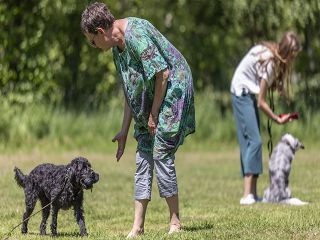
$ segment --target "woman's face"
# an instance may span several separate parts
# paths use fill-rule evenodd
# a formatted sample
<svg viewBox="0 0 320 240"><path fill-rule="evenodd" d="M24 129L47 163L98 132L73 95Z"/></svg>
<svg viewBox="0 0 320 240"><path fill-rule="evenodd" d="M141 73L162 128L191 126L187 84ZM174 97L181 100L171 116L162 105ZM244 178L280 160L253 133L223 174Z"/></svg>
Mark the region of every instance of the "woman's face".
<svg viewBox="0 0 320 240"><path fill-rule="evenodd" d="M284 59L287 64L291 64L301 50L301 48L299 42L297 42L295 38L291 36L287 36L280 42L279 51L280 56Z"/></svg>
<svg viewBox="0 0 320 240"><path fill-rule="evenodd" d="M292 50L291 50L288 55L286 59L287 64L292 64L295 59L300 51Z"/></svg>
<svg viewBox="0 0 320 240"><path fill-rule="evenodd" d="M86 35L87 40L91 46L95 48L99 48L104 51L106 51L113 47L114 45L114 43L111 36L111 30L105 30L101 28L98 28L96 34L88 33L84 33L85 37Z"/></svg>

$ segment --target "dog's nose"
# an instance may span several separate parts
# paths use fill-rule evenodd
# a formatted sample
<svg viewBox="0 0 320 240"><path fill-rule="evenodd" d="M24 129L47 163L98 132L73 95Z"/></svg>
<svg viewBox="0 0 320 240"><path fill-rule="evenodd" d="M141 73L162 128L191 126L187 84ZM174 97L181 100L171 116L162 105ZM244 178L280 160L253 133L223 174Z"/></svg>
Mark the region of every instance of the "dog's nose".
<svg viewBox="0 0 320 240"><path fill-rule="evenodd" d="M97 182L99 181L99 174L95 173L94 181Z"/></svg>
<svg viewBox="0 0 320 240"><path fill-rule="evenodd" d="M301 149L305 149L305 147L302 143L300 147Z"/></svg>

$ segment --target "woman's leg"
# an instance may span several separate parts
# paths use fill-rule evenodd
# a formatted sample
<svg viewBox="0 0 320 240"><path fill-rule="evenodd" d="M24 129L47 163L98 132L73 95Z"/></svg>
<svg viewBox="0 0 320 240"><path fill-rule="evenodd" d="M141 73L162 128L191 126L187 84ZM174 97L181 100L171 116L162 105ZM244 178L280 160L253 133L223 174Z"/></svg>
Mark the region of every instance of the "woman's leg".
<svg viewBox="0 0 320 240"><path fill-rule="evenodd" d="M147 199L143 199L145 200L135 200L135 210L134 221L132 229L128 236L131 235L133 235L129 237L132 237L143 234L144 232L144 224L147 207L149 200Z"/></svg>
<svg viewBox="0 0 320 240"><path fill-rule="evenodd" d="M181 229L181 225L179 215L179 201L178 194L174 195L174 196L166 198L166 201L168 205L170 213L170 228L169 232L171 233L177 231L178 231Z"/></svg>
<svg viewBox="0 0 320 240"><path fill-rule="evenodd" d="M180 230L181 226L179 216L179 208L178 187L177 183L176 172L174 162L174 156L167 159L162 160L155 160L155 167L157 179L158 186L160 197L165 198L169 208L170 216L170 233L175 232Z"/></svg>
<svg viewBox="0 0 320 240"><path fill-rule="evenodd" d="M130 238L144 233L144 225L146 212L148 203L151 199L152 182L154 165L153 159L151 154L141 152L137 152L136 157L136 162L135 185L135 210L134 221L133 226L131 231L127 237Z"/></svg>
<svg viewBox="0 0 320 240"><path fill-rule="evenodd" d="M257 184L258 176L257 175L253 175L252 186L251 192L256 198L257 196Z"/></svg>
<svg viewBox="0 0 320 240"><path fill-rule="evenodd" d="M262 147L261 138L259 130L259 117L256 106L256 101L254 97L249 95L245 95L240 97L232 96L232 101L233 109L237 127L237 131L238 139L240 147L241 159L241 166L242 174L244 178L244 190L243 195L245 198L249 194L256 196L256 192L257 176L262 173Z"/></svg>
<svg viewBox="0 0 320 240"><path fill-rule="evenodd" d="M257 184L258 176L251 174L246 174L244 177L244 197L251 193L252 194L256 197L257 195Z"/></svg>
<svg viewBox="0 0 320 240"><path fill-rule="evenodd" d="M244 177L244 189L243 196L244 198L248 196L248 194L253 194L252 189L253 191L253 185L254 179L252 174L246 174Z"/></svg>

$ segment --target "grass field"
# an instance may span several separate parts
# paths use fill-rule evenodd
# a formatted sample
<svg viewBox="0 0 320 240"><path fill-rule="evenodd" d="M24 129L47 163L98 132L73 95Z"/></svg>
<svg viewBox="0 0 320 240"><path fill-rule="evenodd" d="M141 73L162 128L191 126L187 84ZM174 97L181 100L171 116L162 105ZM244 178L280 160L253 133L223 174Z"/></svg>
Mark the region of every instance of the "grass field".
<svg viewBox="0 0 320 240"><path fill-rule="evenodd" d="M179 186L180 210L184 231L173 235L167 235L168 227L168 216L167 207L164 200L159 198L157 187L154 180L153 198L149 206L146 218L145 235L138 239L320 239L320 187L319 168L320 156L316 146L309 150L307 145L306 150L297 152L292 168L290 179L290 184L293 195L312 204L301 207L258 203L248 207L240 206L239 201L242 191L242 180L239 173L238 151L237 147L207 152L188 152L188 148L182 147L177 156L176 162ZM10 229L20 222L24 211L24 200L23 191L15 184L13 176L13 166L19 166L25 174L38 164L48 162L59 164L66 164L75 156L82 155L90 159L94 169L100 174L100 180L91 192L86 192L84 205L87 229L89 233L88 239L124 239L131 227L133 216L133 179L135 163L134 150L130 149L118 164L111 153L96 153L81 151L55 153L36 151L28 153L17 153L0 156L0 238L3 239ZM58 239L72 239L79 238L79 229L73 217L73 211L60 211L58 219ZM44 237L39 235L40 213L29 220L29 235L23 236L20 232L20 227L13 232L10 239L50 239L50 234ZM266 153L264 153L264 173L259 181L259 194L262 195L263 190L268 184ZM47 225L47 232L50 232L51 217ZM35 211L40 210L40 204L37 204Z"/></svg>

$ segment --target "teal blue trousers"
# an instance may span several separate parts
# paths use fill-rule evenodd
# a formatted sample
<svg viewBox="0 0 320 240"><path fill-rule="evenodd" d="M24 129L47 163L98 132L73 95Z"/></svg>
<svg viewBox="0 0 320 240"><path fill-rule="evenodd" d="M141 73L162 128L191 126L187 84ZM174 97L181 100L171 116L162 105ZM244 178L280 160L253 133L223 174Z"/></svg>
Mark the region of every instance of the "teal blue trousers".
<svg viewBox="0 0 320 240"><path fill-rule="evenodd" d="M240 146L241 174L243 176L250 174L257 176L262 173L262 143L260 133L260 125L259 114L256 100L255 95L243 93L242 96L237 96L232 94L232 103L235 121L236 122L237 132L238 141Z"/></svg>

